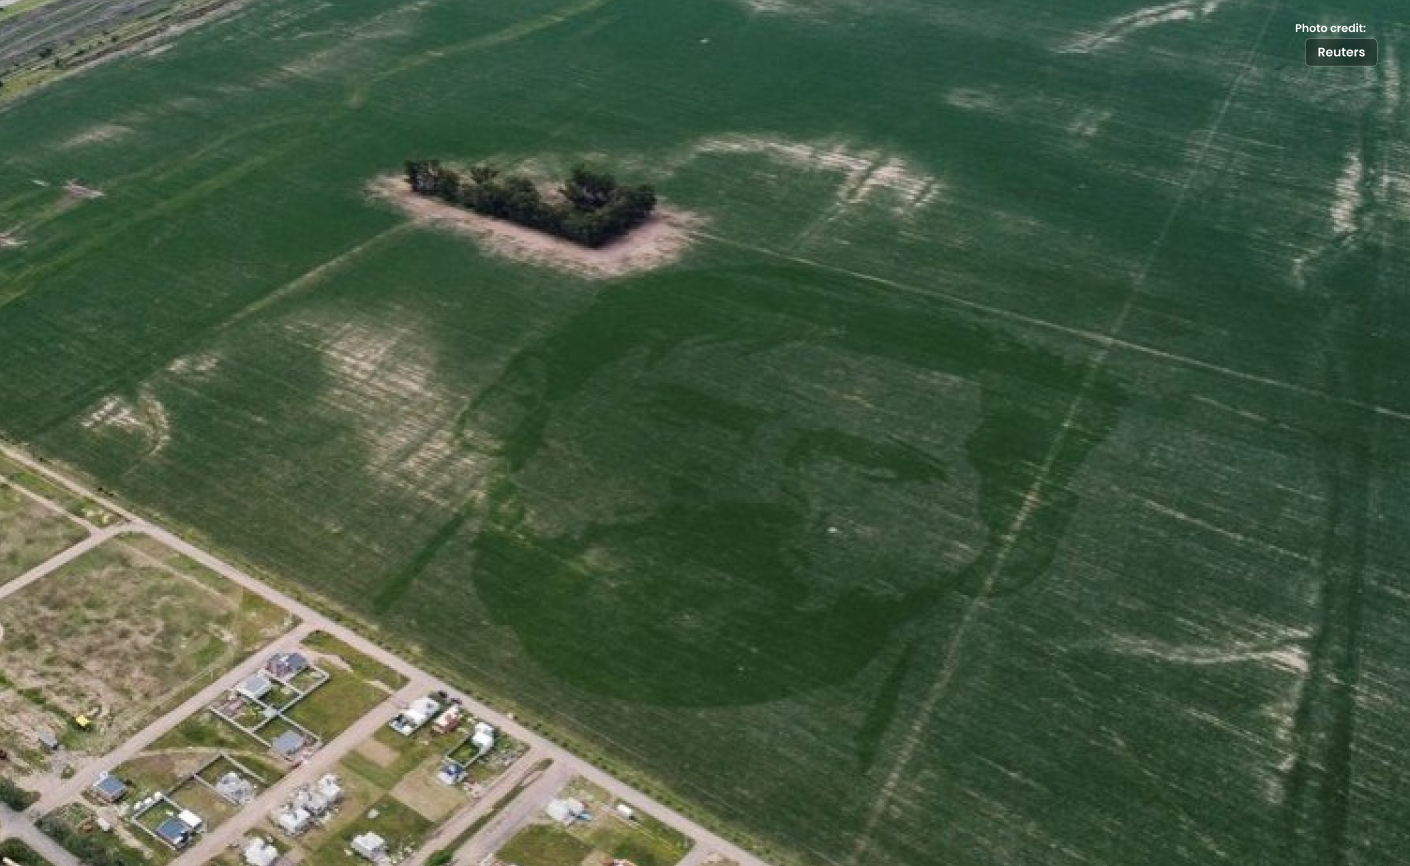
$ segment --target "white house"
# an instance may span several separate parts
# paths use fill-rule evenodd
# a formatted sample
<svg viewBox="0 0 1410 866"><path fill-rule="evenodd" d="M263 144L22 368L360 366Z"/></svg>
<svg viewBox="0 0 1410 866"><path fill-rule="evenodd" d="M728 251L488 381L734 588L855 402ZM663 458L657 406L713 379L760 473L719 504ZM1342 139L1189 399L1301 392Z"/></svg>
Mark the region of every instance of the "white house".
<svg viewBox="0 0 1410 866"><path fill-rule="evenodd" d="M273 816L276 825L289 834L294 836L301 835L312 825L313 816L307 809L285 807L276 811Z"/></svg>
<svg viewBox="0 0 1410 866"><path fill-rule="evenodd" d="M496 731L494 727L484 722L476 722L471 740L481 753L487 752L494 747Z"/></svg>
<svg viewBox="0 0 1410 866"><path fill-rule="evenodd" d="M389 726L404 736L409 736L425 725L441 711L441 704L430 697L417 698L404 712L393 719Z"/></svg>
<svg viewBox="0 0 1410 866"><path fill-rule="evenodd" d="M272 866L279 857L279 853L277 849L272 843L265 840L253 838L243 851L244 862L250 866Z"/></svg>
<svg viewBox="0 0 1410 866"><path fill-rule="evenodd" d="M388 857L387 842L377 834L372 832L368 832L354 837L352 841L352 849L359 855L372 862L380 862Z"/></svg>
<svg viewBox="0 0 1410 866"><path fill-rule="evenodd" d="M568 798L564 799L554 799L546 806L545 811L552 820L561 824L571 824L586 812L586 805L576 798Z"/></svg>

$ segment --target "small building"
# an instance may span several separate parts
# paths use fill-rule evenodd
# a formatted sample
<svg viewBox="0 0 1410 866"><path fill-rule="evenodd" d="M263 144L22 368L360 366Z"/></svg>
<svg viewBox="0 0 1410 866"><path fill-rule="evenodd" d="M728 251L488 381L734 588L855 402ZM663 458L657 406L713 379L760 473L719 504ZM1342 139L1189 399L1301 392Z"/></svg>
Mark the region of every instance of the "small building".
<svg viewBox="0 0 1410 866"><path fill-rule="evenodd" d="M624 803L618 803L615 807L616 812L623 818L630 821L634 821L636 818L634 810L632 807Z"/></svg>
<svg viewBox="0 0 1410 866"><path fill-rule="evenodd" d="M222 798L236 805L243 805L253 800L256 795L256 789L253 783L236 772L230 771L219 777L214 785L215 790Z"/></svg>
<svg viewBox="0 0 1410 866"><path fill-rule="evenodd" d="M161 822L155 829L155 834L174 849L181 850L188 846L195 834L195 830L184 821L177 817L171 817Z"/></svg>
<svg viewBox="0 0 1410 866"><path fill-rule="evenodd" d="M289 761L295 761L308 744L307 739L299 732L291 730L278 735L272 742L271 746L275 752Z"/></svg>
<svg viewBox="0 0 1410 866"><path fill-rule="evenodd" d="M272 842L253 837L243 850L243 860L249 866L272 866L279 859L279 852Z"/></svg>
<svg viewBox="0 0 1410 866"><path fill-rule="evenodd" d="M293 836L298 836L307 831L312 824L313 818L312 814L305 809L289 807L285 807L275 811L272 816L275 824L286 833Z"/></svg>
<svg viewBox="0 0 1410 866"><path fill-rule="evenodd" d="M353 851L364 858L375 863L379 863L388 857L387 842L380 836L372 831L353 837L351 845Z"/></svg>
<svg viewBox="0 0 1410 866"><path fill-rule="evenodd" d="M551 800L545 809L546 814L554 821L563 824L570 824L580 819L587 811L585 804L575 798L567 798Z"/></svg>
<svg viewBox="0 0 1410 866"><path fill-rule="evenodd" d="M425 697L414 700L408 708L393 719L390 724L391 728L404 736L411 736L439 713L442 705L431 697Z"/></svg>
<svg viewBox="0 0 1410 866"><path fill-rule="evenodd" d="M182 809L179 813L177 818L194 832L201 830L204 821L195 813L189 810Z"/></svg>
<svg viewBox="0 0 1410 866"><path fill-rule="evenodd" d="M471 741L478 749L482 755L491 750L495 744L496 730L494 727L484 722L477 722L475 726Z"/></svg>
<svg viewBox="0 0 1410 866"><path fill-rule="evenodd" d="M52 752L57 751L60 747L60 743L53 731L46 729L42 729L36 732L36 739L40 746L45 749Z"/></svg>
<svg viewBox="0 0 1410 866"><path fill-rule="evenodd" d="M266 697L273 689L273 683L265 675L257 673L247 678L237 686L236 691L239 695L251 700L259 701Z"/></svg>
<svg viewBox="0 0 1410 866"><path fill-rule="evenodd" d="M336 775L329 773L320 778L317 782L315 787L318 793L334 805L342 801L344 791L339 779Z"/></svg>
<svg viewBox="0 0 1410 866"><path fill-rule="evenodd" d="M310 664L305 656L297 652L279 652L270 658L265 667L266 672L271 676L281 680L288 680L309 668Z"/></svg>
<svg viewBox="0 0 1410 866"><path fill-rule="evenodd" d="M105 803L110 804L117 803L125 797L129 790L127 785L118 777L104 773L93 785L91 789L96 797Z"/></svg>
<svg viewBox="0 0 1410 866"><path fill-rule="evenodd" d="M453 786L463 781L467 773L467 768L458 762L448 758L444 759L436 777L444 785Z"/></svg>
<svg viewBox="0 0 1410 866"><path fill-rule="evenodd" d="M447 734L457 729L465 717L464 709L458 705L452 705L436 717L432 725L433 731L438 734Z"/></svg>

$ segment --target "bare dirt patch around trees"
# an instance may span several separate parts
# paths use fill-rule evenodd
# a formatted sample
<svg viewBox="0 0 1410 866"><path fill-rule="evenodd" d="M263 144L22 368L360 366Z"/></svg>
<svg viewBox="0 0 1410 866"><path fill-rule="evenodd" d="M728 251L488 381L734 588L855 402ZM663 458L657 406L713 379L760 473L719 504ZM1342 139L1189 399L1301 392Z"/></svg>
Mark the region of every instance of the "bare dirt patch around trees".
<svg viewBox="0 0 1410 866"><path fill-rule="evenodd" d="M642 273L669 265L679 260L694 240L693 231L703 221L695 214L661 205L650 219L621 239L600 248L593 249L504 221L483 216L412 192L400 176L383 176L369 184L368 191L374 199L392 204L417 223L469 235L488 253L590 279L610 279Z"/></svg>

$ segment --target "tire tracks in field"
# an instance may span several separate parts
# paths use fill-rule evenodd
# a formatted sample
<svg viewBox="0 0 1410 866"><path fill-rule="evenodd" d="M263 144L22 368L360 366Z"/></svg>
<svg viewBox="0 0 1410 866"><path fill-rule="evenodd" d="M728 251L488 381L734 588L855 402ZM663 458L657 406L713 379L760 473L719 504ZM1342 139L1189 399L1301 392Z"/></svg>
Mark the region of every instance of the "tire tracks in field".
<svg viewBox="0 0 1410 866"><path fill-rule="evenodd" d="M1021 535L1025 532L1045 493L1050 478L1075 429L1088 395L1114 349L1108 340L1094 352L1055 437L1007 532L999 539L997 552L977 592L966 606L947 644L938 674L925 693L913 720L902 736L897 756L881 783L876 799L866 814L848 862L858 865L866 860L879 825L891 807L919 751L932 720L959 667L966 641L993 593ZM1132 285L1106 332L1110 341L1118 338L1127 322L1174 225L1185 206L1196 180L1200 177L1213 144L1244 81L1252 67L1281 2L1274 0L1223 99L1150 249L1133 278Z"/></svg>
<svg viewBox="0 0 1410 866"><path fill-rule="evenodd" d="M1322 476L1328 491L1328 506L1318 565L1320 576L1317 629L1309 659L1309 667L1292 720L1294 758L1284 783L1283 861L1291 866L1344 866L1348 861L1348 838L1362 653L1361 636L1367 587L1366 563L1377 460L1382 449L1380 417L1346 413L1321 440ZM1374 332L1387 283L1386 270L1394 249L1394 201L1381 184L1392 170L1387 142L1395 142L1405 121L1398 67L1389 46L1381 70L1380 98L1367 109L1353 156L1366 169L1359 179L1351 231L1312 257L1311 268L1325 306L1325 373L1328 391L1374 402L1384 372L1382 343L1361 337ZM1357 279L1358 264L1373 272L1370 281Z"/></svg>
<svg viewBox="0 0 1410 866"><path fill-rule="evenodd" d="M188 187L180 194L159 201L148 209L105 230L91 233L59 255L21 271L9 280L0 294L0 309L18 301L39 285L42 278L52 275L95 250L117 241L134 231L171 214L226 186L284 153L299 137L292 136L275 152L241 163L218 175L210 176ZM182 171L198 165L211 153L253 132L304 122L317 115L300 115L246 128L218 138L179 159L109 180L103 185L110 188L128 188L179 175ZM69 209L61 203L22 225L23 230L30 233L47 224Z"/></svg>
<svg viewBox="0 0 1410 866"><path fill-rule="evenodd" d="M346 107L354 109L363 105L371 88L381 82L448 57L468 53L513 42L559 25L608 5L613 0L580 0L580 2L463 42L457 43L448 47L422 53L368 78L354 87L346 98Z"/></svg>

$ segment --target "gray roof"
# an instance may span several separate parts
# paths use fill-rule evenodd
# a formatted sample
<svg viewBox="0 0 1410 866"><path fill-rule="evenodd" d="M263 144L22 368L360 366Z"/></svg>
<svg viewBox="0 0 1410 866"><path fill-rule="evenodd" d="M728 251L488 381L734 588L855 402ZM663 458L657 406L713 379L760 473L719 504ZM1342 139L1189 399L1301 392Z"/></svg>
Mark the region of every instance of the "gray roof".
<svg viewBox="0 0 1410 866"><path fill-rule="evenodd" d="M118 777L111 775L106 775L97 781L93 786L94 789L109 797L116 797L126 792L127 786Z"/></svg>
<svg viewBox="0 0 1410 866"><path fill-rule="evenodd" d="M278 653L271 657L265 668L276 675L285 676L299 673L309 667L309 662L305 656L297 652L290 652L286 653Z"/></svg>
<svg viewBox="0 0 1410 866"><path fill-rule="evenodd" d="M282 754L289 755L298 751L305 746L305 738L300 734L294 731L286 731L274 739L271 744L274 749Z"/></svg>
<svg viewBox="0 0 1410 866"><path fill-rule="evenodd" d="M191 828L183 822L176 818L168 818L155 828L156 834L171 844L178 846L183 844L188 840L191 833Z"/></svg>

